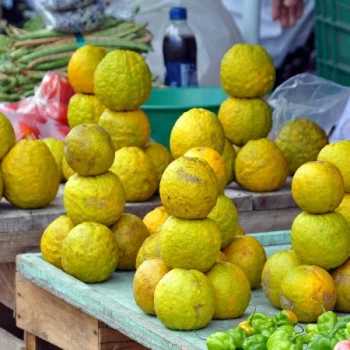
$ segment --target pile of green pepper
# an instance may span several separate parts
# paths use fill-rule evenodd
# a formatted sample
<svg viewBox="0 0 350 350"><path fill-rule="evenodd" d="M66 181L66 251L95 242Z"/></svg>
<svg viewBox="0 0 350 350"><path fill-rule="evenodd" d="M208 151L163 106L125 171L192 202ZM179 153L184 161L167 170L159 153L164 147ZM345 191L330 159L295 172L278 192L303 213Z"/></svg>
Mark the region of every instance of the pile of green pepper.
<svg viewBox="0 0 350 350"><path fill-rule="evenodd" d="M226 332L216 332L212 334L207 338L206 343L208 350L301 350L305 349L314 350L332 350L337 343L342 340L350 339L350 316L339 317L332 311L324 311L318 318L317 323L312 323L308 324L303 328L300 324L297 328L297 318L295 314L288 310L283 310L273 316L269 316L261 313L254 313L249 316L235 328L230 329Z"/></svg>

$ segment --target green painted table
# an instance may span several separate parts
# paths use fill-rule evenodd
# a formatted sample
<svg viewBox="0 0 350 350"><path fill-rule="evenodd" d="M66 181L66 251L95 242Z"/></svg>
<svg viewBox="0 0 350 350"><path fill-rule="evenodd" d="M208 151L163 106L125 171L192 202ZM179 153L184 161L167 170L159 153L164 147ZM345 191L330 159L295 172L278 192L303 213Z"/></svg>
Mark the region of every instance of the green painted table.
<svg viewBox="0 0 350 350"><path fill-rule="evenodd" d="M147 348L156 349L206 349L205 340L209 334L220 330L224 331L236 326L241 320L254 311L273 314L278 311L268 302L261 289L254 290L250 304L242 318L230 320L214 320L205 328L195 331L173 331L168 329L155 317L144 314L137 306L132 295L132 283L134 272L116 272L107 282L96 284L85 284L70 276L43 260L42 256L36 252L17 256L16 266L17 270L16 320L18 326L26 331L28 335L27 342L28 349L38 349L30 346L28 340L37 337L41 338L64 349L142 349L141 344ZM289 247L290 237L290 231L277 231L266 233L259 233L254 235L264 246L268 256L275 252ZM103 333L107 328L109 332L116 330L129 339L122 341L117 337L114 347L107 347Z"/></svg>

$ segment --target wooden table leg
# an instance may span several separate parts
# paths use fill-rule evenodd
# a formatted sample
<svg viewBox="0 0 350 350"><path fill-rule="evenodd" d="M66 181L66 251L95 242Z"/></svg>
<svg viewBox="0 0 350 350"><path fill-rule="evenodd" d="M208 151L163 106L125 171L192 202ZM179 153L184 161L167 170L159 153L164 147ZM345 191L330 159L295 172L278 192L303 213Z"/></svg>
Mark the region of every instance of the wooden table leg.
<svg viewBox="0 0 350 350"><path fill-rule="evenodd" d="M28 332L25 332L24 339L25 337L26 350L38 350L36 344L36 336Z"/></svg>
<svg viewBox="0 0 350 350"><path fill-rule="evenodd" d="M15 277L16 269L15 262L11 262L9 263L0 263L0 302L10 309L14 310L15 306Z"/></svg>

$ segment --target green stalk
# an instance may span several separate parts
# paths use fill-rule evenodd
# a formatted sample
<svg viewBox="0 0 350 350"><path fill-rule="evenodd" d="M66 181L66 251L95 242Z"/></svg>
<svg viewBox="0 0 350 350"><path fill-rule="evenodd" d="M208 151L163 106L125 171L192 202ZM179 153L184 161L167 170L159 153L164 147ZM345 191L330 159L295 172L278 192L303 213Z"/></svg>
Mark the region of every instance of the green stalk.
<svg viewBox="0 0 350 350"><path fill-rule="evenodd" d="M67 51L73 51L77 49L77 44L78 43L74 42L72 43L64 44L55 46L48 49L41 49L35 50L30 54L23 56L20 60L19 58L19 62L23 63L27 63L39 57L45 56L57 53L59 53Z"/></svg>
<svg viewBox="0 0 350 350"><path fill-rule="evenodd" d="M59 37L67 35L67 33L53 30L44 29L42 30L35 31L31 32L27 32L23 34L20 34L16 36L16 40L19 41L31 39L35 39L53 37Z"/></svg>
<svg viewBox="0 0 350 350"><path fill-rule="evenodd" d="M28 69L32 69L38 65L45 62L51 62L59 60L64 58L68 58L69 59L74 52L75 51L67 51L69 52L57 53L59 54L48 55L35 59L28 64L27 67Z"/></svg>
<svg viewBox="0 0 350 350"><path fill-rule="evenodd" d="M116 40L114 40L110 38L103 37L99 38L100 37L95 37L93 38L95 39L91 40L90 39L86 40L86 43L91 45L109 47L109 48L118 49L127 49L144 52L147 52L151 50L150 46L146 44L127 40L122 39Z"/></svg>
<svg viewBox="0 0 350 350"><path fill-rule="evenodd" d="M20 99L20 95L16 93L11 94L5 93L1 93L0 91L0 102L15 102L19 100Z"/></svg>
<svg viewBox="0 0 350 350"><path fill-rule="evenodd" d="M70 59L70 57L66 57L52 62L47 62L39 64L35 66L35 69L42 70L53 70L53 69L62 67L67 65Z"/></svg>

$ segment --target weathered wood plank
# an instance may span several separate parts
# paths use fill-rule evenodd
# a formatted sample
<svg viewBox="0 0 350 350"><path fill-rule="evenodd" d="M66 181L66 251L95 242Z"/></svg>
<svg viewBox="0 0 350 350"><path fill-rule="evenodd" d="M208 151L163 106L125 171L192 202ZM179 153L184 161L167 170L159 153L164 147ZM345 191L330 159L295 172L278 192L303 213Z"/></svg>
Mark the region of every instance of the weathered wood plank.
<svg viewBox="0 0 350 350"><path fill-rule="evenodd" d="M38 252L39 250L40 241L44 228L39 230L33 231L7 232L0 232L0 264L5 263L14 262L17 254L28 252Z"/></svg>
<svg viewBox="0 0 350 350"><path fill-rule="evenodd" d="M15 275L16 267L14 262L10 263L0 263L0 302L10 309L14 310L15 304Z"/></svg>
<svg viewBox="0 0 350 350"><path fill-rule="evenodd" d="M24 341L14 336L8 332L1 328L0 329L0 349L7 350L26 350Z"/></svg>
<svg viewBox="0 0 350 350"><path fill-rule="evenodd" d="M60 347L69 350L94 350L98 349L98 321L77 308L67 303L35 285L17 274L16 277L16 320L17 326L32 334Z"/></svg>
<svg viewBox="0 0 350 350"><path fill-rule="evenodd" d="M116 330L113 329L101 322L99 322L99 343L102 350L112 350L116 349L131 350L143 350L147 349L147 348L136 342L132 340L125 335Z"/></svg>
<svg viewBox="0 0 350 350"><path fill-rule="evenodd" d="M297 207L295 208L280 209L270 210L259 210L243 212L239 213L239 221L242 228L246 233L266 232L278 230L289 230L294 219L301 211L301 209Z"/></svg>

